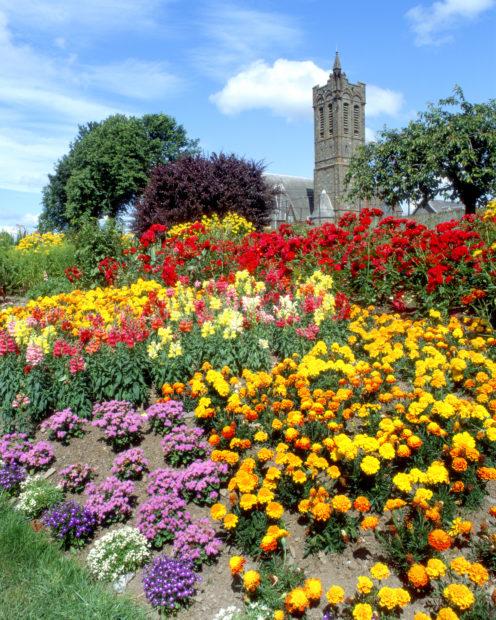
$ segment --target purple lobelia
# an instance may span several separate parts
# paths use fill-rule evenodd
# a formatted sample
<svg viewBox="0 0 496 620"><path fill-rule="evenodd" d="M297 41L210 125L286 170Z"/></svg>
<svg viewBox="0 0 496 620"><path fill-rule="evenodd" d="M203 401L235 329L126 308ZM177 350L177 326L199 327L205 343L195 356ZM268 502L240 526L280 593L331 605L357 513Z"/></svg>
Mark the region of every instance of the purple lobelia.
<svg viewBox="0 0 496 620"><path fill-rule="evenodd" d="M126 448L142 439L144 418L135 410L130 402L117 400L94 404L93 415L95 419L92 423L93 426L102 429L106 440L115 450Z"/></svg>
<svg viewBox="0 0 496 620"><path fill-rule="evenodd" d="M65 445L69 445L69 440L73 437L82 437L84 434L84 426L87 422L73 413L71 409L68 408L63 410L56 412L41 424L41 430L48 433L49 439L59 441Z"/></svg>
<svg viewBox="0 0 496 620"><path fill-rule="evenodd" d="M173 556L193 563L195 569L200 569L203 563L210 563L220 554L222 547L222 542L218 537L208 518L203 518L189 524L186 528L178 532L175 537L173 544Z"/></svg>
<svg viewBox="0 0 496 620"><path fill-rule="evenodd" d="M181 401L170 400L166 402L159 402L152 405L145 412L151 428L154 432L162 435L168 432L171 428L180 424L184 417L184 409Z"/></svg>
<svg viewBox="0 0 496 620"><path fill-rule="evenodd" d="M164 544L172 541L178 531L182 530L187 525L191 522L191 515L186 509L186 502L173 492L169 494L151 497L141 504L137 512L136 527L154 547L160 549Z"/></svg>
<svg viewBox="0 0 496 620"><path fill-rule="evenodd" d="M203 429L195 427L191 427L184 425L180 425L172 428L169 432L165 434L160 443L164 454L165 460L173 466L179 466L186 465L209 454L210 450L210 445L205 441Z"/></svg>
<svg viewBox="0 0 496 620"><path fill-rule="evenodd" d="M96 477L97 470L88 464L80 463L76 463L67 466L60 471L59 474L61 481L60 486L65 492L80 493L84 490L87 484Z"/></svg>
<svg viewBox="0 0 496 620"><path fill-rule="evenodd" d="M19 491L21 482L25 480L27 476L26 470L15 462L13 463L7 463L0 467L0 488L10 494L14 494Z"/></svg>
<svg viewBox="0 0 496 620"><path fill-rule="evenodd" d="M43 524L50 529L53 537L61 542L66 549L72 547L83 547L93 535L97 525L97 521L93 512L86 507L80 505L72 500L55 505L43 515L42 520Z"/></svg>
<svg viewBox="0 0 496 620"><path fill-rule="evenodd" d="M124 521L131 515L135 500L134 492L135 492L134 484L129 481L122 481L111 475L99 484L89 483L86 488L85 492L87 499L86 507L95 515L98 525L105 525L116 522Z"/></svg>
<svg viewBox="0 0 496 620"><path fill-rule="evenodd" d="M122 480L139 479L148 471L149 463L144 454L143 450L139 448L132 448L117 455L112 465L111 473Z"/></svg>
<svg viewBox="0 0 496 620"><path fill-rule="evenodd" d="M159 556L143 570L143 586L146 598L154 608L159 608L166 613L173 613L189 603L191 598L195 593L199 578L194 572L189 562L163 556Z"/></svg>

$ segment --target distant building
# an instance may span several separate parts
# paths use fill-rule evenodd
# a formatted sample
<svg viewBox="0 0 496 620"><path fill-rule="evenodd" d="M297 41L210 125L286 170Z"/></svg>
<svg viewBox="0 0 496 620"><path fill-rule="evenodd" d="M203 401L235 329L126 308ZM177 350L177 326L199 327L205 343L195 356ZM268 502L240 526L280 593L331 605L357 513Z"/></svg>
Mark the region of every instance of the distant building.
<svg viewBox="0 0 496 620"><path fill-rule="evenodd" d="M275 200L273 219L273 226L285 222L311 220L316 223L334 220L343 213L351 210L358 211L367 206L380 206L376 202L362 201L351 204L345 200L345 179L351 158L357 148L365 143L365 120L366 86L361 82L354 84L350 83L341 68L340 55L336 52L333 68L326 85L313 87L314 133L314 149L315 153L314 178L294 177L286 175L266 174L266 179L271 186L280 190Z"/></svg>
<svg viewBox="0 0 496 620"><path fill-rule="evenodd" d="M422 215L424 212L428 214L434 214L438 215L446 213L454 216L460 212L460 218L465 212L465 208L463 204L459 202L455 202L439 200L430 200L426 207L416 207L410 216Z"/></svg>

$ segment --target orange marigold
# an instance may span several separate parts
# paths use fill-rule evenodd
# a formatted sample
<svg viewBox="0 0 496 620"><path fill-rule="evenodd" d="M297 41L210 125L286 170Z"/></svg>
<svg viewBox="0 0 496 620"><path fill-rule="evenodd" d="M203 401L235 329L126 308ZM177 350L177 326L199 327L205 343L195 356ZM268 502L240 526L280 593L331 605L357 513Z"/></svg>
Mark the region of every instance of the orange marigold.
<svg viewBox="0 0 496 620"><path fill-rule="evenodd" d="M452 546L452 539L447 532L441 529L434 529L429 533L428 538L429 545L434 549L438 551L444 551L448 549Z"/></svg>
<svg viewBox="0 0 496 620"><path fill-rule="evenodd" d="M254 593L258 588L260 586L261 580L260 574L255 570L249 570L244 574L243 578L243 582L245 590L250 593Z"/></svg>
<svg viewBox="0 0 496 620"><path fill-rule="evenodd" d="M421 564L417 563L412 565L408 571L407 575L409 581L414 587L419 589L425 587L429 585L429 577L425 567Z"/></svg>
<svg viewBox="0 0 496 620"><path fill-rule="evenodd" d="M367 512L371 509L371 504L368 498L364 496L359 496L354 500L353 505L354 509L360 512Z"/></svg>
<svg viewBox="0 0 496 620"><path fill-rule="evenodd" d="M379 522L379 518L376 516L371 515L363 518L360 524L360 526L363 530L367 531L368 530L373 530L378 526Z"/></svg>

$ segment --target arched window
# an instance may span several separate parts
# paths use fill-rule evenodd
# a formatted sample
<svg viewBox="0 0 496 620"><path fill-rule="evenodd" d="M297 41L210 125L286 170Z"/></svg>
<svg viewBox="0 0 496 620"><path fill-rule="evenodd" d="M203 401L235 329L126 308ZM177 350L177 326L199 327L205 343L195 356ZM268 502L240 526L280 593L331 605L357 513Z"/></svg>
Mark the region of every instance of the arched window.
<svg viewBox="0 0 496 620"><path fill-rule="evenodd" d="M324 109L322 105L320 108L319 106L319 129L320 137L323 138L324 136Z"/></svg>
<svg viewBox="0 0 496 620"><path fill-rule="evenodd" d="M344 132L346 135L349 131L349 103L345 102L343 105L343 120Z"/></svg>
<svg viewBox="0 0 496 620"><path fill-rule="evenodd" d="M333 136L333 110L332 103L329 103L328 106L328 115L329 131L329 135Z"/></svg>
<svg viewBox="0 0 496 620"><path fill-rule="evenodd" d="M354 135L359 135L359 131L360 123L359 118L360 112L359 105L355 103L353 110L353 127Z"/></svg>

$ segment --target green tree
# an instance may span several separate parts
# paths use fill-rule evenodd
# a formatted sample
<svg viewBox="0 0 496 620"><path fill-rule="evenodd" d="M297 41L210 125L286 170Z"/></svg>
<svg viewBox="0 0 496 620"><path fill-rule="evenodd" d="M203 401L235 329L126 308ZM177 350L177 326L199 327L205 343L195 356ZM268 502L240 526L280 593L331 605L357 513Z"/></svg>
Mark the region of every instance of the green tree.
<svg viewBox="0 0 496 620"><path fill-rule="evenodd" d="M184 154L193 154L197 152L197 141L189 140L183 127L172 118L164 114L149 114L140 118L114 115L99 123L92 122L79 128L79 132L68 153L59 160L53 174L49 175L49 182L43 191L43 209L39 223L40 230L63 230L71 226L77 226L83 217L116 217L132 205L147 183L150 172L156 165L174 160Z"/></svg>
<svg viewBox="0 0 496 620"><path fill-rule="evenodd" d="M403 201L409 201L424 208L431 199L440 194L453 200L460 200L465 206L466 213L474 213L477 207L484 204L490 195L496 193L496 99L479 105L467 102L460 87L455 87L453 96L439 101L437 105L432 104L405 128L397 130L386 128L379 133L378 140L361 147L352 158L347 177L349 199L377 197L389 206L395 206Z"/></svg>

